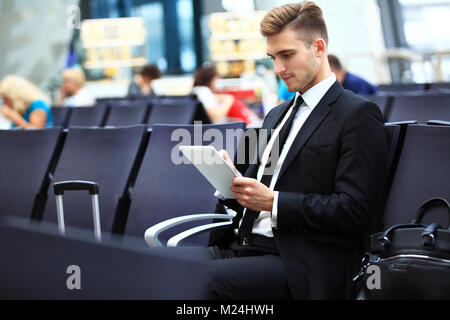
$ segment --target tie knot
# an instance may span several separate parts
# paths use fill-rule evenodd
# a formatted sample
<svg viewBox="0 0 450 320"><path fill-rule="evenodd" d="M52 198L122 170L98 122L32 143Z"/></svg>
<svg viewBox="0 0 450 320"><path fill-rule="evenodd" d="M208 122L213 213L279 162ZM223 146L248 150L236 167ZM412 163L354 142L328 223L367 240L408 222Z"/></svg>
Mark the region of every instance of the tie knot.
<svg viewBox="0 0 450 320"><path fill-rule="evenodd" d="M303 104L304 100L300 94L297 99L296 99L294 104L293 107L294 112L298 111L302 104Z"/></svg>

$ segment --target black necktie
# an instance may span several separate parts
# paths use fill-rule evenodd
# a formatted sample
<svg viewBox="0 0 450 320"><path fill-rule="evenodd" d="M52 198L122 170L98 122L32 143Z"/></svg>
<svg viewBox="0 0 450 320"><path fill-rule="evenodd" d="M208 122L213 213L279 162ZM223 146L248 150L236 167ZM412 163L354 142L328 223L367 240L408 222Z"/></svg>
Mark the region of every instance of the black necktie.
<svg viewBox="0 0 450 320"><path fill-rule="evenodd" d="M285 143L293 125L293 121L300 107L304 102L303 98L299 96L296 101L292 108L292 111L289 117L280 131L277 140L275 140L270 153L268 163L266 164L266 168L272 164L273 170L278 160ZM260 211L255 211L247 209L238 232L238 236L242 241L250 235L252 231L255 220L259 217ZM273 176L273 171L272 174L264 174L260 182L269 187ZM276 148L275 148L278 139L278 148ZM278 149L278 153L275 154L277 150Z"/></svg>

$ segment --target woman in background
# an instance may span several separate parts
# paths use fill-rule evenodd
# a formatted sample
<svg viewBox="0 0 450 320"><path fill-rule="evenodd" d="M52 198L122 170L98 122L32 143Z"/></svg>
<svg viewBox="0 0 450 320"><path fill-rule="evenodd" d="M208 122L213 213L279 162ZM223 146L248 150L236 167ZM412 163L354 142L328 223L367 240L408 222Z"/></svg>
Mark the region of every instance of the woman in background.
<svg viewBox="0 0 450 320"><path fill-rule="evenodd" d="M45 95L34 85L25 79L13 75L9 75L4 78L0 84L0 94L4 104L0 109L3 116L12 122L12 127L21 127L26 129L33 128L47 128L53 126L53 121L50 108L47 103L48 100Z"/></svg>
<svg viewBox="0 0 450 320"><path fill-rule="evenodd" d="M153 95L151 85L152 81L161 78L162 74L158 67L153 64L146 66L141 70L139 74L135 75L129 86L128 96L131 97L149 96Z"/></svg>
<svg viewBox="0 0 450 320"><path fill-rule="evenodd" d="M216 94L216 83L219 78L217 71L214 66L203 66L197 70L194 76L194 85L193 92L203 105L209 117L214 123L223 122L230 118L238 119L238 120L243 121L249 124L253 123L254 116L252 111L243 103L232 95L226 94Z"/></svg>

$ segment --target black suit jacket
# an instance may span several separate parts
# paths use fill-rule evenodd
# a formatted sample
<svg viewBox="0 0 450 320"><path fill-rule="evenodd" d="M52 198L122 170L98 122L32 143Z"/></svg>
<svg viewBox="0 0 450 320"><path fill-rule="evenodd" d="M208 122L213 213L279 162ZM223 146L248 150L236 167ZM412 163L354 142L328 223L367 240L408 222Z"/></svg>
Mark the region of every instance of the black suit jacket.
<svg viewBox="0 0 450 320"><path fill-rule="evenodd" d="M323 299L345 297L343 293L348 294L351 287L351 279L356 269L355 263L359 258L362 240L372 226L378 224L384 207L384 188L388 172L388 142L382 115L379 108L373 103L345 89L336 81L312 112L298 134L283 164L274 190L279 191L277 224L277 228L272 231L287 275L290 288L294 298ZM274 129L294 101L290 101L275 108L266 116L262 129ZM223 245L231 242L233 232L229 231L211 238L212 244ZM259 165L252 164L244 175L255 179ZM226 202L229 207L240 212L244 209L235 202Z"/></svg>

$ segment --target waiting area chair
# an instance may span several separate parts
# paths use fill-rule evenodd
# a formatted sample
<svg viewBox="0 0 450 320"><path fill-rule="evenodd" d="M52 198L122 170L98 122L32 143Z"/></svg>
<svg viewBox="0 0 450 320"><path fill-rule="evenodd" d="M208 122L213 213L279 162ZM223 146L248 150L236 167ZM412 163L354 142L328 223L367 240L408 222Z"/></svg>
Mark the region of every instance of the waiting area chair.
<svg viewBox="0 0 450 320"><path fill-rule="evenodd" d="M0 165L2 168L0 171L0 215L12 215L30 218L38 218L45 203L47 192L49 186L52 171L58 157L58 150L62 143L62 128L49 128L51 129L33 130L0 130L0 148L2 152L0 159Z"/></svg>
<svg viewBox="0 0 450 320"><path fill-rule="evenodd" d="M397 96L395 97L391 108L387 117L387 122L393 122L414 120L421 124L425 124L430 120L437 120L450 121L450 94L426 94L428 95L416 96Z"/></svg>
<svg viewBox="0 0 450 320"><path fill-rule="evenodd" d="M71 112L74 109L69 107L53 106L51 109L52 114L53 118L53 125L56 126L66 128L70 118Z"/></svg>
<svg viewBox="0 0 450 320"><path fill-rule="evenodd" d="M397 165L391 188L384 213L384 220L385 228L398 224L411 222L419 207L429 199L439 197L446 199L450 199L450 172L449 168L450 150L449 146L450 136L450 127L438 126L414 125L408 125L407 130L398 165ZM448 223L448 214L437 209L436 212L430 211L430 215L425 216L424 223L432 223L437 222L444 226Z"/></svg>
<svg viewBox="0 0 450 320"><path fill-rule="evenodd" d="M90 231L72 228L69 236L63 237L50 225L43 223L39 225L31 224L28 220L7 217L0 220L0 250L2 259L0 265L0 299L39 299L77 300L84 299L97 300L101 299L116 300L131 299L138 300L202 300L205 283L205 271L201 263L187 256L169 256L161 250L136 250L117 241L102 243L98 243L90 239Z"/></svg>
<svg viewBox="0 0 450 320"><path fill-rule="evenodd" d="M151 127L155 124L192 124L196 121L200 121L204 124L210 124L211 122L202 105L198 100L181 100L175 101L172 99L168 101L159 100L152 103L150 113L148 118L146 124Z"/></svg>
<svg viewBox="0 0 450 320"><path fill-rule="evenodd" d="M70 117L67 124L68 127L73 126L98 127L102 126L107 115L108 108L105 106L93 106L89 107L75 107L71 112Z"/></svg>
<svg viewBox="0 0 450 320"><path fill-rule="evenodd" d="M378 86L379 90L378 94L393 93L404 93L419 92L424 91L428 89L428 84L424 83L395 83L391 84L381 85Z"/></svg>
<svg viewBox="0 0 450 320"><path fill-rule="evenodd" d="M244 131L245 123L231 123L218 125L154 125L150 141L132 191L131 205L126 221L125 236L143 237L146 229L150 226L162 221L185 214L202 213L214 213L217 205L217 200L214 196L215 190L202 174L188 161L178 149L179 145L207 145L212 144L217 150L226 149L232 157L236 152L240 132ZM191 243L207 245L207 235L196 239ZM166 239L179 230L175 229L162 236ZM227 143L224 141L228 134Z"/></svg>
<svg viewBox="0 0 450 320"><path fill-rule="evenodd" d="M144 123L148 116L150 111L150 107L148 103L144 102L139 104L135 104L128 106L113 106L109 107L108 115L106 120L104 123L104 127L113 126L126 126L140 124L144 124Z"/></svg>
<svg viewBox="0 0 450 320"><path fill-rule="evenodd" d="M56 201L53 191L54 183L77 180L95 182L99 187L99 203L101 231L110 232L121 227L114 224L120 222L121 207L128 197L128 189L131 178L137 169L140 156L144 149L147 137L147 127L142 125L128 127L112 128L95 128L71 127L68 131L65 143L59 160L54 173L53 181L43 216L44 221L57 222ZM64 218L66 225L89 229L93 228L92 208L91 199L87 193L75 192L68 192L63 196L64 212Z"/></svg>
<svg viewBox="0 0 450 320"><path fill-rule="evenodd" d="M439 89L448 90L449 93L450 91L450 82L441 82L439 83L435 83L431 84L430 90L438 90L439 92Z"/></svg>

